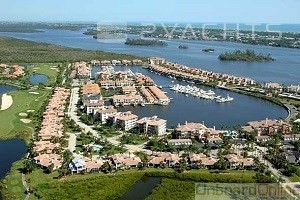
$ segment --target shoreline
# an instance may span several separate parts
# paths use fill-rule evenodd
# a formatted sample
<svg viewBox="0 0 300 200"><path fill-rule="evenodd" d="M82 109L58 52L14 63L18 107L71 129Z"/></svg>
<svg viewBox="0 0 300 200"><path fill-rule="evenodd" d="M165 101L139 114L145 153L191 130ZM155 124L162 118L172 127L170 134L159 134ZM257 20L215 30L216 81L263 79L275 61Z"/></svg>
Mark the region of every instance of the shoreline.
<svg viewBox="0 0 300 200"><path fill-rule="evenodd" d="M8 95L5 93L4 95L3 93L1 100L2 98L0 110L3 111L8 109L12 106L13 102L13 100L12 96Z"/></svg>

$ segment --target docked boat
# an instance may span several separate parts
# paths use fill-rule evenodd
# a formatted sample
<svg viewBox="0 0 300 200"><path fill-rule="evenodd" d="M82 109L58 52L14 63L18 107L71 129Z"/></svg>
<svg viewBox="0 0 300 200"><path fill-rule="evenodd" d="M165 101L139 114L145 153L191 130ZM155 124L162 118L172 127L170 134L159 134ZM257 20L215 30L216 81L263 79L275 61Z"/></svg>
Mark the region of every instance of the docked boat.
<svg viewBox="0 0 300 200"><path fill-rule="evenodd" d="M187 98L190 94L192 96L201 98L207 100L214 100L219 103L223 103L233 101L234 99L228 95L227 96L226 98L221 96L217 96L214 91L210 90L207 91L199 88L195 86L191 86L189 85L185 86L177 84L177 85L170 86L170 90L171 90L184 94Z"/></svg>

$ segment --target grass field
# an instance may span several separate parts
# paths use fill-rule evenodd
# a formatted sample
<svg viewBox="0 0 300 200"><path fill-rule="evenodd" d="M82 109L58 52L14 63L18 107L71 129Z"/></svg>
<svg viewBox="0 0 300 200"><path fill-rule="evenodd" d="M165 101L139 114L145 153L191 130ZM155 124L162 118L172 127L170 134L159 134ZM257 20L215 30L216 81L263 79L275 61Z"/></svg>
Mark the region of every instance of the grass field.
<svg viewBox="0 0 300 200"><path fill-rule="evenodd" d="M145 174L161 172L166 176L162 176L163 180L164 180L160 186L155 189L155 193L148 198L153 199L158 199L163 194L168 194L170 198L168 199L179 199L174 197L175 194L182 199L188 199L193 197L195 188L194 183L190 180L179 180L180 178L167 177L167 174L173 174L175 170L168 168L164 169L148 168L143 171L136 169L122 171L112 174L107 175L102 173L98 173L81 175L76 175L68 176L62 179L56 179L59 173L46 174L40 169L36 169L33 173L26 175L26 179L30 187L35 190L37 194L47 199L75 199L73 198L82 199L117 199L126 193L131 186ZM5 186L2 190L3 194L6 194L6 199L23 199L22 183L20 182L21 176L20 172L17 169L22 167L22 162L18 161L13 165L11 174L5 178ZM210 175L210 170L194 170L183 173L189 176L205 176ZM243 172L241 171L229 171L228 176L232 175L241 176L246 174L252 176L256 172L250 171ZM30 199L37 199L36 196L32 195ZM178 187L182 187L182 189L175 189ZM80 196L71 196L76 194ZM8 198L13 196L15 198Z"/></svg>
<svg viewBox="0 0 300 200"><path fill-rule="evenodd" d="M35 66L33 67L28 68L27 74L25 78L25 79L29 78L32 74L42 74L47 76L48 78L48 82L44 83L46 85L50 85L55 84L58 73L58 65L62 63L35 63L37 64L32 64Z"/></svg>
<svg viewBox="0 0 300 200"><path fill-rule="evenodd" d="M50 95L50 90L20 90L9 93L13 98L13 102L12 106L8 109L0 112L0 118L1 124L5 124L5 126L0 125L0 139L8 139L13 138L19 136L23 137L25 133L30 134L25 136L29 138L33 130L34 125L34 121L31 122L33 123L25 124L19 120L24 117L19 116L20 113L27 113L28 110L39 110L43 104L47 100L49 93ZM31 94L28 92L35 92L40 94Z"/></svg>
<svg viewBox="0 0 300 200"><path fill-rule="evenodd" d="M151 195L146 198L146 200L161 200L162 198L165 200L190 200L194 199L195 195L195 183L186 181L182 181L170 179L162 179L162 182L152 191Z"/></svg>
<svg viewBox="0 0 300 200"><path fill-rule="evenodd" d="M88 61L96 59L103 60L107 60L120 59L118 60L126 59L130 60L138 58L141 59L141 57L121 54L117 54L104 52L100 51L92 51L80 49L63 47L62 46L52 45L44 43L40 43L23 40L0 36L0 63L43 63L72 62L82 60Z"/></svg>

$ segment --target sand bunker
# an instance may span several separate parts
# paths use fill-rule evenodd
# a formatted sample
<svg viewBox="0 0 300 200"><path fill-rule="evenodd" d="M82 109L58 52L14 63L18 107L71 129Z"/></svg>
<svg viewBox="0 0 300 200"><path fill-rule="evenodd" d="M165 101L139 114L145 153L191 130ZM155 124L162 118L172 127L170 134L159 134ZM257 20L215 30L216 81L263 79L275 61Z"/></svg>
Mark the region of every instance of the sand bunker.
<svg viewBox="0 0 300 200"><path fill-rule="evenodd" d="M27 110L27 113L31 113L36 111L35 110Z"/></svg>
<svg viewBox="0 0 300 200"><path fill-rule="evenodd" d="M36 92L29 92L29 94L33 94L38 95L40 93Z"/></svg>
<svg viewBox="0 0 300 200"><path fill-rule="evenodd" d="M1 110L6 110L11 107L13 103L13 99L12 96L5 94L3 94L2 97L2 101Z"/></svg>
<svg viewBox="0 0 300 200"><path fill-rule="evenodd" d="M26 113L19 113L19 116L23 117L27 117L29 115Z"/></svg>
<svg viewBox="0 0 300 200"><path fill-rule="evenodd" d="M32 123L31 122L31 120L29 119L20 119L20 121L26 124Z"/></svg>

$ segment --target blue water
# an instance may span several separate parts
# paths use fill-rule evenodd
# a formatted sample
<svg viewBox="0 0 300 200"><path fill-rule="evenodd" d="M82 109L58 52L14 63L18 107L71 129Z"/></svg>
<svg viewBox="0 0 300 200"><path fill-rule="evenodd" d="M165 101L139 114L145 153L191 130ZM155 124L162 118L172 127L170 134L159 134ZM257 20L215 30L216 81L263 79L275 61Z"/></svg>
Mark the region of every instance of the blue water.
<svg viewBox="0 0 300 200"><path fill-rule="evenodd" d="M168 47L160 47L128 46L122 43L109 43L105 40L96 40L91 37L83 34L84 30L78 31L52 30L46 30L45 32L39 33L0 33L0 34L35 41L93 50L100 50L118 53L122 53L145 56L145 57L156 56L164 57L168 60L188 65L194 67L200 67L204 69L236 75L250 77L262 82L269 81L275 81L287 84L300 84L300 59L300 51L296 49L279 48L264 46L257 46L226 42L200 41L193 41L167 40ZM244 124L248 121L269 118L284 118L288 115L284 108L262 100L247 96L220 90L215 90L220 95L226 95L227 93L236 100L228 104L221 105L211 101L206 101L190 97L188 98L183 95L175 93L165 89L174 100L168 107L163 107L159 106L124 108L126 110L130 109L140 116L149 116L156 115L168 120L168 126L174 126L187 120L195 122L200 122L204 121L207 125L212 126ZM241 49L245 49L250 48L262 53L271 53L277 60L273 62L265 63L252 62L250 63L244 62L221 62L218 58L219 53L230 50ZM167 86L172 84L169 79L148 72L140 68L135 69L150 76L160 85ZM205 48L212 48L216 49L216 53L205 53L201 50ZM178 49L179 44L187 44L190 48L186 50Z"/></svg>
<svg viewBox="0 0 300 200"><path fill-rule="evenodd" d="M283 108L267 101L244 95L218 89L215 89L203 86L200 87L206 90L212 89L217 95L225 96L228 94L235 99L233 102L221 104L214 101L210 101L191 96L187 97L183 94L170 90L168 86L178 84L186 85L188 83L176 81L173 84L169 78L161 76L139 67L115 67L115 71L124 70L129 70L143 74L151 77L155 82L157 84L164 87L163 91L167 92L168 96L174 99L169 106L148 105L145 107L136 106L138 107L119 107L118 111L126 111L131 110L132 112L140 117L158 116L164 119L167 119L167 126L171 128L178 125L178 123L184 123L185 121L194 122L203 122L210 127L215 126L219 128L222 125L232 126L237 125L243 125L249 121L254 120L267 118L272 119L284 118L288 115L287 111ZM99 71L101 71L101 67L95 67L92 72L94 74Z"/></svg>
<svg viewBox="0 0 300 200"><path fill-rule="evenodd" d="M14 139L12 140L0 141L0 179L4 178L6 174L9 170L13 162L17 161L23 157L27 150L27 148L24 141L19 139ZM0 95L6 93L8 93L12 91L14 91L18 88L12 86L0 84ZM1 121L1 126L5 125ZM0 113L2 112L1 110Z"/></svg>
<svg viewBox="0 0 300 200"><path fill-rule="evenodd" d="M34 85L42 84L47 82L48 81L48 77L44 75L40 74L33 74L35 75L31 75L29 78L29 82Z"/></svg>
<svg viewBox="0 0 300 200"><path fill-rule="evenodd" d="M10 170L12 163L16 161L21 159L25 154L27 152L27 148L25 142L22 140L18 139L14 139L12 140L0 141L0 161L1 165L0 170L0 179L2 179L5 177L6 173Z"/></svg>
<svg viewBox="0 0 300 200"><path fill-rule="evenodd" d="M138 55L147 57L154 56L159 56L171 61L187 65L193 67L201 68L217 72L226 73L238 76L243 76L252 78L259 82L267 82L271 81L283 83L287 85L294 84L300 84L300 50L296 49L280 48L276 47L248 45L244 44L227 42L207 41L166 40L168 47L162 47L129 46L122 43L109 43L105 40L97 40L89 36L83 34L84 30L78 31L54 30L46 30L45 32L39 33L0 33L0 35L10 36L29 40L79 48L94 50L101 50L111 52ZM223 52L236 50L237 49L252 49L259 53L270 54L277 60L273 62L241 62L219 61L218 56ZM214 53L206 53L201 50L205 48L212 48L216 50ZM177 49L180 44L188 45L190 49L184 50Z"/></svg>
<svg viewBox="0 0 300 200"><path fill-rule="evenodd" d="M13 91L15 91L17 88L13 86L2 84L0 84L0 95Z"/></svg>

